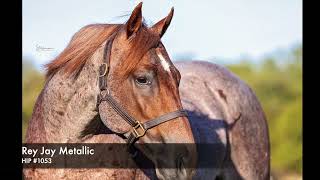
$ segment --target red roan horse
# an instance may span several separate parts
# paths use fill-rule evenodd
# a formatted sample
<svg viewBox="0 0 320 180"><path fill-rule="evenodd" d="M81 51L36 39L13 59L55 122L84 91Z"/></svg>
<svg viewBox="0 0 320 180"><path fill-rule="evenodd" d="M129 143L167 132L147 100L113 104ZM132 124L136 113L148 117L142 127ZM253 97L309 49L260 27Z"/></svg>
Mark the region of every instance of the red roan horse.
<svg viewBox="0 0 320 180"><path fill-rule="evenodd" d="M143 124L152 119L186 107L188 111L188 118L178 113L164 121L151 128L138 139L137 143L179 143L184 144L207 143L215 143L219 145L211 154L204 156L196 146L186 146L179 152L169 152L164 149L157 151L151 145L148 150L140 149L154 163L156 171L156 177L148 175L139 169L24 169L24 175L26 179L155 179L214 179L218 178L227 179L269 179L269 141L267 125L263 111L256 97L249 87L234 75L224 68L207 62L180 62L176 64L178 69L172 63L160 39L164 34L170 23L173 15L173 8L168 16L149 28L142 21L141 2L133 11L128 21L124 24L97 24L86 26L74 35L66 49L53 61L47 65L47 74L45 86L37 100L27 132L26 143L125 143L124 138L117 135L128 132L133 128L124 120L126 116L119 112L106 101L102 101L97 105L99 95L105 95L112 94L112 99L121 105L122 109ZM183 168L196 166L206 159L212 159L217 165L213 168ZM170 169L160 168L161 163L178 164L177 168ZM108 134L100 133L106 127L114 133Z"/></svg>

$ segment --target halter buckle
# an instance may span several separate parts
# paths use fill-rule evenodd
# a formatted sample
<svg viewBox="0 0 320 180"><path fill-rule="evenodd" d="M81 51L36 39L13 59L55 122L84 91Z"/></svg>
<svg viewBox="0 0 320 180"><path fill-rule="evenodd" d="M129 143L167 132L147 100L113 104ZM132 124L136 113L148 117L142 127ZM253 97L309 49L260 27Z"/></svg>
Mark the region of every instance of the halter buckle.
<svg viewBox="0 0 320 180"><path fill-rule="evenodd" d="M137 121L137 123L133 128L133 133L134 131L133 135L134 134L136 138L139 138L145 135L146 131L142 124L140 123L142 122Z"/></svg>
<svg viewBox="0 0 320 180"><path fill-rule="evenodd" d="M107 73L109 68L108 69L108 64L106 63L102 63L99 69L99 78L106 76Z"/></svg>

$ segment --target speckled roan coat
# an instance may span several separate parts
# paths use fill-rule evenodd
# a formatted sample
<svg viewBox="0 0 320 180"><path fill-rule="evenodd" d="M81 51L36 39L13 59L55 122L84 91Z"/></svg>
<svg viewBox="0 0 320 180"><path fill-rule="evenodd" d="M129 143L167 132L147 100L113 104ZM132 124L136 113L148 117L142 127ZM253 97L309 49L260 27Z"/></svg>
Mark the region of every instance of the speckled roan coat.
<svg viewBox="0 0 320 180"><path fill-rule="evenodd" d="M184 108L189 111L189 120L192 127L194 138L197 143L215 143L217 148L210 153L200 153L202 149L197 149L198 153L198 162L199 164L210 159L214 162L216 168L202 169L197 169L194 179L213 179L217 178L226 179L248 179L252 180L269 179L270 163L269 140L268 129L266 119L261 106L253 92L244 82L225 68L221 66L211 63L198 61L186 61L174 63L181 73L180 93ZM154 174L148 177L140 170L130 169L109 170L107 169L69 169L49 170L45 169L43 170L31 170L25 171L26 177L37 177L40 179L126 179L146 179L151 178ZM123 139L112 134L101 134L90 137L83 142L124 142ZM41 131L43 124L32 121L29 128L29 133L33 130L36 137L46 143L45 136ZM45 91L41 93L35 106L35 113L42 111L45 106L41 105ZM79 131L70 129L65 133L70 137L74 136L73 132ZM104 128L102 123L99 123L99 130ZM30 133L26 140L33 138ZM48 142L55 142L59 140L52 139ZM94 104L90 105L85 105L93 108ZM93 79L97 75L93 73ZM96 115L92 113L92 118ZM84 92L82 96L87 95ZM53 123L49 126L55 126Z"/></svg>
<svg viewBox="0 0 320 180"><path fill-rule="evenodd" d="M189 111L189 118L196 143L212 143L217 144L215 149L209 157L207 152L204 156L199 152L198 157L199 163L206 161L212 157L216 168L212 169L198 169L196 175L196 179L212 179L217 176L223 179L250 179L254 180L263 179L270 179L269 175L270 167L270 156L268 128L266 118L262 108L252 89L235 75L225 68L216 64L200 61L182 61L174 63L182 75L180 87L180 92L181 98L184 108Z"/></svg>

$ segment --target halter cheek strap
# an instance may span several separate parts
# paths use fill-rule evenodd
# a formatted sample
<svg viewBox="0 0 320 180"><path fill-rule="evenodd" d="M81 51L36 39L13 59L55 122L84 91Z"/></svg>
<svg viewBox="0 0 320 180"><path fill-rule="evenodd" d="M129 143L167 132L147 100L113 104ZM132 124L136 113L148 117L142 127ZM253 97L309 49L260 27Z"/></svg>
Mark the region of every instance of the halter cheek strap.
<svg viewBox="0 0 320 180"><path fill-rule="evenodd" d="M102 103L100 102L105 101L133 128L127 132L122 135L127 139L128 146L132 144L141 137L145 135L147 131L152 128L161 124L179 117L187 116L187 112L184 110L179 110L171 112L145 122L146 123L142 123L134 118L129 114L127 112L112 96L110 91L107 85L107 77L109 70L111 51L112 45L115 35L112 35L106 44L105 49L104 63L101 64L99 68L99 83L100 93L98 96L97 107ZM106 123L102 120L105 125ZM104 90L105 92L103 96Z"/></svg>

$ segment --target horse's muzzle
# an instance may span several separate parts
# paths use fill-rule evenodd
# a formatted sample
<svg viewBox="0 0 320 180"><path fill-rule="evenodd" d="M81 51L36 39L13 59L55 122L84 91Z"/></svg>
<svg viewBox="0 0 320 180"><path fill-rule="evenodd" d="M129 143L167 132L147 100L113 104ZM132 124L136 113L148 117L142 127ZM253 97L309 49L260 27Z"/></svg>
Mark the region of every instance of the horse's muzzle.
<svg viewBox="0 0 320 180"><path fill-rule="evenodd" d="M157 170L156 171L157 175L159 179L191 179L194 174L196 167L196 161L197 159L195 145L187 144L181 144L179 145L167 145L168 147L166 148L167 152L162 155L158 155L161 156L157 158L156 165Z"/></svg>

